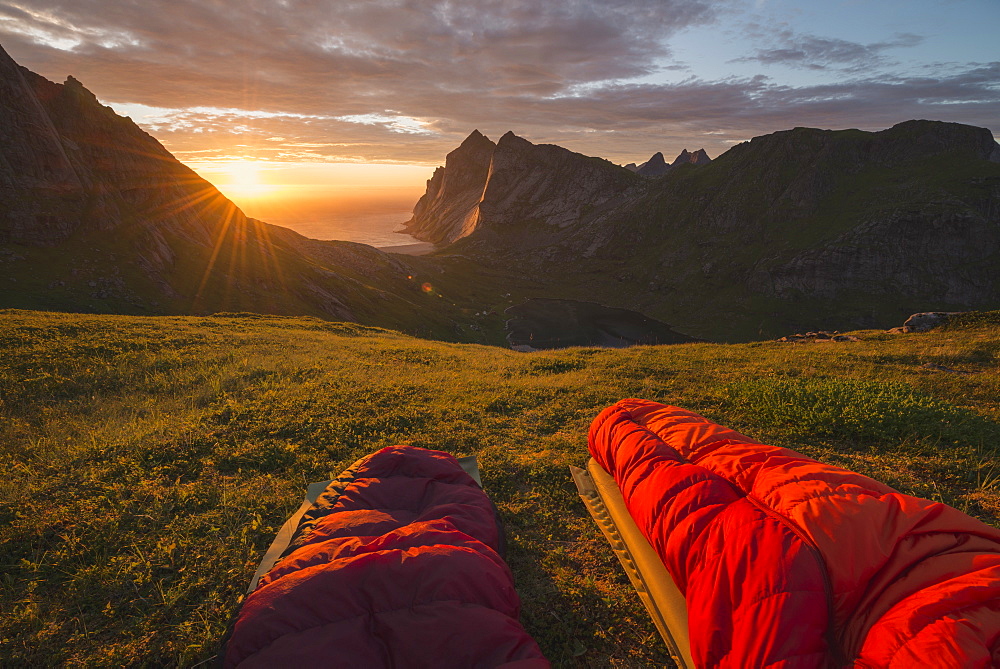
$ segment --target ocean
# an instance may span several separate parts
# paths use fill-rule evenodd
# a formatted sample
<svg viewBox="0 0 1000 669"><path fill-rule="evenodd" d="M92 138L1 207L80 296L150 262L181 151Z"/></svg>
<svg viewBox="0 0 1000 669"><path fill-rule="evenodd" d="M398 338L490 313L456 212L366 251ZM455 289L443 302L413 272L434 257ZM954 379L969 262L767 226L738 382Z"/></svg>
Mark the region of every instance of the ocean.
<svg viewBox="0 0 1000 669"><path fill-rule="evenodd" d="M378 247L393 247L423 243L407 234L397 232L412 215L411 211L415 200L369 200L360 198L348 201L343 200L331 201L310 199L297 201L293 200L259 201L242 203L241 207L248 216L288 228L313 239L350 241Z"/></svg>

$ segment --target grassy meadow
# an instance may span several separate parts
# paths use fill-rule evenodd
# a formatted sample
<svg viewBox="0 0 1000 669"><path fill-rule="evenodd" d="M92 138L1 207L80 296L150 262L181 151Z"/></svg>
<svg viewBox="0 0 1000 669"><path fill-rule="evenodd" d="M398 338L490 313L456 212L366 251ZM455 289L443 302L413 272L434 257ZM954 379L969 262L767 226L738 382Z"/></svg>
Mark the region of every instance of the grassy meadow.
<svg viewBox="0 0 1000 669"><path fill-rule="evenodd" d="M697 344L617 350L589 348L522 354L499 348L434 342L375 328L310 319L231 314L202 317L91 316L7 310L0 313L0 570L0 666L193 666L211 658L258 562L279 526L299 504L308 482L328 479L354 460L383 446L404 443L478 457L484 486L499 508L508 531L510 562L523 603L522 622L557 667L669 666L669 656L626 578L577 495L566 468L587 462L586 428L601 409L623 397L642 397L687 407L752 436L875 477L905 492L946 502L1000 527L1000 391L998 319L990 313L942 331L902 335L859 331L860 342Z"/></svg>

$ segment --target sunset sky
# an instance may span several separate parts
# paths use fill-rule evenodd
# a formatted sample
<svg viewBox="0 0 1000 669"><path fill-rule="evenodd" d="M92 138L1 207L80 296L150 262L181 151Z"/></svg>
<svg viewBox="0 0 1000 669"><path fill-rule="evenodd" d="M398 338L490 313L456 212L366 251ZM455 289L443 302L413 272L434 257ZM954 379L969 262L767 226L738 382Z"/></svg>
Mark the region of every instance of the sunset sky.
<svg viewBox="0 0 1000 669"><path fill-rule="evenodd" d="M915 117L982 125L1000 134L1000 3L996 0L907 0L796 2L781 0L408 0L146 0L0 0L0 43L17 62L57 82L72 73L102 101L143 126L178 157L227 189L269 197L294 191L310 197L414 202L433 168L476 127L494 140L509 129L534 142L554 143L620 163L641 162L660 149L670 158L682 149L705 148L712 157L753 136L798 126L879 129ZM233 162L258 162L241 173ZM271 185L271 191L254 191L253 183Z"/></svg>

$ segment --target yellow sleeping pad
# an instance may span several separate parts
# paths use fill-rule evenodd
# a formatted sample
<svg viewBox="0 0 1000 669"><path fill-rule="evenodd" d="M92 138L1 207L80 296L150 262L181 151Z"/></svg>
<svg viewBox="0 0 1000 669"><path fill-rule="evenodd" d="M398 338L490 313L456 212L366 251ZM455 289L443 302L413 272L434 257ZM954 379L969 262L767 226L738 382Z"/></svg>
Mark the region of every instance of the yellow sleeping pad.
<svg viewBox="0 0 1000 669"><path fill-rule="evenodd" d="M612 476L591 458L585 470L569 467L580 494L591 515L605 535L648 611L677 665L683 669L693 669L688 631L686 602L669 573L630 515L620 491Z"/></svg>

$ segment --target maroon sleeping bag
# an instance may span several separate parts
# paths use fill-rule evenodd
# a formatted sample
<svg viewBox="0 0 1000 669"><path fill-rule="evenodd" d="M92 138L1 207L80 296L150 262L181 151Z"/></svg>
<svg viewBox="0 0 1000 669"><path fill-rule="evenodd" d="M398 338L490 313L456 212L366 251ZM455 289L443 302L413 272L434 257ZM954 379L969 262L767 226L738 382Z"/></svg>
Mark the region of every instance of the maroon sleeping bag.
<svg viewBox="0 0 1000 669"><path fill-rule="evenodd" d="M224 667L330 666L339 667L503 667L530 669L550 666L535 643L518 622L520 604L509 568L500 555L502 536L491 501L450 454L406 446L385 448L357 462L329 485L301 522L290 546L244 602L227 645Z"/></svg>

